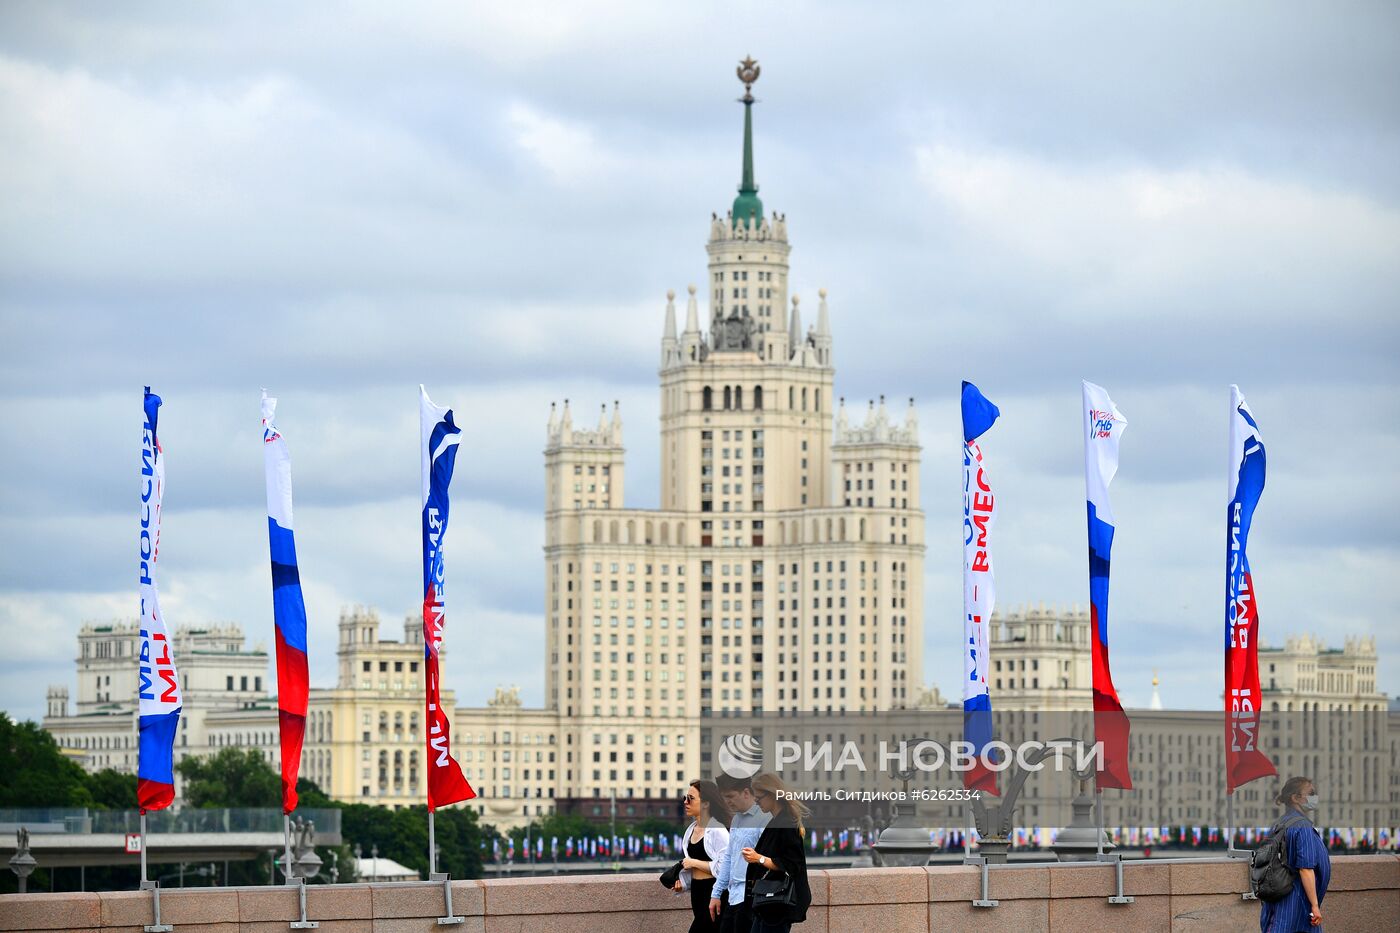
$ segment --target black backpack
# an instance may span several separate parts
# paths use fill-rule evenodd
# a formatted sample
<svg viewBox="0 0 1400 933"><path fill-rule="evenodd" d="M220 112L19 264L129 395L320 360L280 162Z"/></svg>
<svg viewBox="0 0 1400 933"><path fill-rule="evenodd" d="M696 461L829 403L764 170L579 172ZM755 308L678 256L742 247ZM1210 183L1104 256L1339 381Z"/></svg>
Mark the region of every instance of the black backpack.
<svg viewBox="0 0 1400 933"><path fill-rule="evenodd" d="M1307 822L1301 815L1295 812L1280 819L1271 830L1267 839L1254 853L1251 860L1250 873L1251 888L1259 900L1267 902L1276 902L1284 899L1291 893L1297 874L1288 864L1288 828L1299 821Z"/></svg>

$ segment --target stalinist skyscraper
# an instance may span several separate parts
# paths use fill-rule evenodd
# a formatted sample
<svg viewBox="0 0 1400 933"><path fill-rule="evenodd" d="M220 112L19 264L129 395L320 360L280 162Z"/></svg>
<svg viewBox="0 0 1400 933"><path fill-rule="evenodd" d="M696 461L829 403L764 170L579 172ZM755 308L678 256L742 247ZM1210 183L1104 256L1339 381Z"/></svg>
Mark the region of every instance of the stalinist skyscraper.
<svg viewBox="0 0 1400 933"><path fill-rule="evenodd" d="M759 65L747 59L739 65L744 117L741 183L730 210L709 222L707 289L690 286L681 315L670 292L660 326L661 456L660 510L627 509L622 415L615 404L590 428L577 423L568 401L551 410L547 431L545 577L547 703L559 722L557 798L672 798L685 781L701 775L699 737L702 718L731 711L885 710L914 703L920 686L924 517L919 505L920 446L913 408L891 417L882 398L855 418L835 399L833 317L822 289L812 312L789 290L790 228L785 215L766 212L754 177L754 85Z"/></svg>

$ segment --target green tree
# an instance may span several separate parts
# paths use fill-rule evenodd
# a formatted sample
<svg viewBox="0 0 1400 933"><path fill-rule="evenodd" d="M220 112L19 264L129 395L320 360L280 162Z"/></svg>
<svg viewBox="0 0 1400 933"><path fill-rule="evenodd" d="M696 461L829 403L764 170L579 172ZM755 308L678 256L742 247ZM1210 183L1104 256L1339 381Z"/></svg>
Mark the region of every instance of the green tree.
<svg viewBox="0 0 1400 933"><path fill-rule="evenodd" d="M426 876L428 871L427 810L423 805L395 811L364 804L350 804L342 807L342 837L347 845L360 844L362 857L368 857L376 845L380 857L391 859ZM455 878L475 878L481 875L481 843L484 836L474 812L466 809L442 809L436 813L436 839L439 849L439 870L448 872Z"/></svg>
<svg viewBox="0 0 1400 933"><path fill-rule="evenodd" d="M316 783L305 778L299 778L296 786L298 798L298 808L327 809L333 809L341 806L338 802L331 799Z"/></svg>
<svg viewBox="0 0 1400 933"><path fill-rule="evenodd" d="M668 839L672 836L681 834L687 824L672 820L654 816L642 819L628 826L627 832L634 836L641 837L647 835L658 836Z"/></svg>
<svg viewBox="0 0 1400 933"><path fill-rule="evenodd" d="M16 723L5 713L0 713L0 776L0 807L14 808L37 807L79 807L92 806L94 802L81 766L64 756L52 736L32 721Z"/></svg>
<svg viewBox="0 0 1400 933"><path fill-rule="evenodd" d="M223 807L279 807L281 800L281 778L257 751L228 747L209 757L189 756L178 763L177 769L184 781L184 803L195 808Z"/></svg>
<svg viewBox="0 0 1400 933"><path fill-rule="evenodd" d="M135 809L137 797L137 777L133 774L123 774L111 768L85 775L85 782L96 809Z"/></svg>

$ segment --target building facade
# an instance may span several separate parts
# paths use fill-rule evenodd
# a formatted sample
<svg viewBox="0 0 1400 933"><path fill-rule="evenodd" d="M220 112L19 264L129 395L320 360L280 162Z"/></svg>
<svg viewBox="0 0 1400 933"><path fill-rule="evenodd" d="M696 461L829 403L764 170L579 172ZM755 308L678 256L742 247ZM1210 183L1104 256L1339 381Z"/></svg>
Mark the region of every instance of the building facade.
<svg viewBox="0 0 1400 933"><path fill-rule="evenodd" d="M84 624L79 634L76 662L77 703L71 704L67 685L49 686L43 727L91 771L110 767L127 774L136 772L139 623L117 622L104 625ZM175 760L207 751L207 716L266 701L269 654L261 644L248 650L241 627L232 624L207 627L179 627L174 634L174 649L180 673L184 708L175 747ZM276 732L276 711L273 707L272 730Z"/></svg>
<svg viewBox="0 0 1400 933"><path fill-rule="evenodd" d="M992 665L989 681L994 708L1044 711L1087 710L1092 708L1091 634L1089 614L1075 607L1067 611L1052 607L1048 609L1043 604L1036 608L1029 607L993 615L989 640Z"/></svg>
<svg viewBox="0 0 1400 933"><path fill-rule="evenodd" d="M627 509L622 419L616 406L593 428L576 427L568 400L550 412L545 451L545 538L546 697L559 719L558 797L597 800L617 798L673 801L680 786L703 772L698 747L702 720L714 714L784 710L854 711L900 708L913 703L920 689L924 531L919 499L920 447L914 410L892 419L882 399L855 425L834 397L834 339L826 292L820 291L814 327L804 328L799 295L789 295L790 240L786 216L765 214L753 180L752 98L746 95L742 182L733 209L709 223L706 313L702 313L700 288L690 286L680 328L674 292L667 294L660 347L661 455L659 510Z"/></svg>

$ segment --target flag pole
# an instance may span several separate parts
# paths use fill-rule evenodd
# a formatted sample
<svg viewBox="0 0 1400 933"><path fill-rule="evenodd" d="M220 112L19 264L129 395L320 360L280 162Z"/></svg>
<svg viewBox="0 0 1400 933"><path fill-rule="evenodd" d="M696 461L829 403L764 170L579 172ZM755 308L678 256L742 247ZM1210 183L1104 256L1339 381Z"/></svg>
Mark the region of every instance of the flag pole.
<svg viewBox="0 0 1400 933"><path fill-rule="evenodd" d="M435 832L435 813L429 809L428 816L429 865L430 877L438 875L437 865Z"/></svg>
<svg viewBox="0 0 1400 933"><path fill-rule="evenodd" d="M1102 860L1104 855L1103 842L1104 834L1102 800L1102 789L1099 787L1096 779L1095 786L1095 812L1097 859Z"/></svg>
<svg viewBox="0 0 1400 933"><path fill-rule="evenodd" d="M140 848L141 880L139 886L141 890L151 890L153 898L153 923L143 926L144 933L171 933L173 927L169 924L162 923L161 915L159 882L149 880L148 875L146 846L147 842L147 813L145 809L140 809Z"/></svg>
<svg viewBox="0 0 1400 933"><path fill-rule="evenodd" d="M284 881L289 884L292 883L292 859L290 837L290 815L284 812Z"/></svg>

